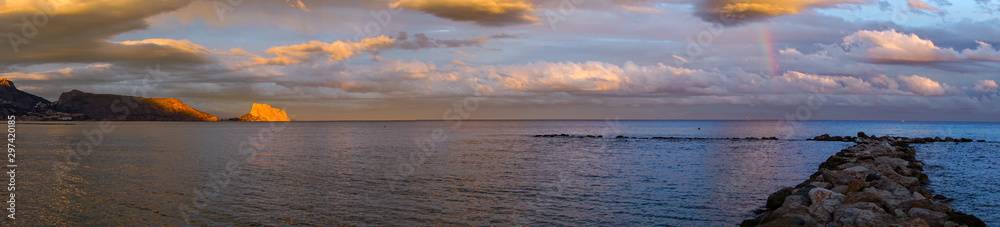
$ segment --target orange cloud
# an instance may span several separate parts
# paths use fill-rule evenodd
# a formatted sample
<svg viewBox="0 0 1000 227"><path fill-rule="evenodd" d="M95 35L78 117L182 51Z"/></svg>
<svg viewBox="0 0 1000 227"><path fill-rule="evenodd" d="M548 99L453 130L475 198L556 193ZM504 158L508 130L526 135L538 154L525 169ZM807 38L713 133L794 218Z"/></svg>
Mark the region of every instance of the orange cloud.
<svg viewBox="0 0 1000 227"><path fill-rule="evenodd" d="M797 14L813 8L843 8L851 5L870 4L873 0L704 0L698 7L698 15L707 21L719 21L727 23L744 20L762 19L782 15Z"/></svg>
<svg viewBox="0 0 1000 227"><path fill-rule="evenodd" d="M919 0L907 0L908 6L910 9L915 10L923 10L936 11L940 11L939 9L931 6L926 3Z"/></svg>
<svg viewBox="0 0 1000 227"><path fill-rule="evenodd" d="M535 10L531 2L524 0L400 0L391 3L391 7L402 7L427 13L440 17L456 21L467 21L486 26L500 26L531 23L540 20L534 14Z"/></svg>
<svg viewBox="0 0 1000 227"><path fill-rule="evenodd" d="M330 43L326 43L318 41L311 41L296 45L271 47L265 51L268 55L276 56L272 58L265 58L257 56L252 57L256 65L289 65L303 63L312 61L316 57L322 55L326 55L328 61L338 61L343 60L364 52L377 51L381 49L390 47L394 45L395 39L383 35L383 36L362 39L358 42L350 42L338 41Z"/></svg>

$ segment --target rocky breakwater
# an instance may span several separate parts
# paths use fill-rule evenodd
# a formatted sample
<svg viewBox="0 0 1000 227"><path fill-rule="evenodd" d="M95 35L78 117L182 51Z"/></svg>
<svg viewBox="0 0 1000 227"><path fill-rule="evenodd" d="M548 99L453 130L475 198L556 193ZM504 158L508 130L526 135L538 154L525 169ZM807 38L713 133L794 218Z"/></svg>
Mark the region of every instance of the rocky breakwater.
<svg viewBox="0 0 1000 227"><path fill-rule="evenodd" d="M922 174L924 164L915 158L916 150L908 145L913 139L898 137L869 137L859 132L859 137L851 139L858 145L847 148L828 158L810 178L797 186L782 189L768 196L765 208L757 211L758 217L746 220L740 226L948 226L985 226L984 222L976 217L953 210L947 203L948 199L941 195L936 195L922 186L929 183L928 175Z"/></svg>

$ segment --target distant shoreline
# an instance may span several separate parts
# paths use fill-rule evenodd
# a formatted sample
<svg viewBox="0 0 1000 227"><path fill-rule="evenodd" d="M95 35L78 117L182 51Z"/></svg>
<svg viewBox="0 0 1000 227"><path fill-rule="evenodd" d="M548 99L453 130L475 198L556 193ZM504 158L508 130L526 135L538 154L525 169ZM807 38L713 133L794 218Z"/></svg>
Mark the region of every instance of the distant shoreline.
<svg viewBox="0 0 1000 227"><path fill-rule="evenodd" d="M956 123L1000 123L1000 121L906 121L906 122L882 120L805 120L804 122L835 122L839 121L848 122L884 122L907 123L923 123L927 122ZM283 121L274 121L277 122L406 122L429 121L440 121L445 122L454 120L432 119L415 119L413 120L305 120ZM465 119L464 121L609 121L605 119ZM682 121L686 122L707 121L734 122L747 122L747 120L700 120L678 119L673 120L669 119L619 119L616 121ZM112 122L250 122L248 121L234 121L230 120L208 121L122 121L112 120ZM57 121L46 121L20 120L24 122L98 122L103 120L79 120ZM768 122L782 121L783 120L751 120L749 121Z"/></svg>

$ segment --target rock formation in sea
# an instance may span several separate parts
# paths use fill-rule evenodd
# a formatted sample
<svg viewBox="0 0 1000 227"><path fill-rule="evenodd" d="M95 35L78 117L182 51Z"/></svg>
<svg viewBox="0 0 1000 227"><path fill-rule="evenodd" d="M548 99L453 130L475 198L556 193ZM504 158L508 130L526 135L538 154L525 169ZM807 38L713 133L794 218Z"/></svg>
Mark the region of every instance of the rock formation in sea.
<svg viewBox="0 0 1000 227"><path fill-rule="evenodd" d="M7 115L22 115L41 114L51 103L50 101L35 95L17 89L13 82L10 81L5 78L0 78L0 114Z"/></svg>
<svg viewBox="0 0 1000 227"><path fill-rule="evenodd" d="M764 209L758 211L756 218L743 221L742 226L943 226L985 226L984 222L977 217L954 210L947 204L950 200L942 195L934 195L932 191L923 187L931 181L923 172L924 164L916 158L916 150L909 143L934 142L919 138L891 137L887 136L877 137L859 133L857 138L850 139L858 145L847 148L832 156L819 166L819 170L804 182L796 186L782 189L768 196ZM843 141L843 137L838 140L825 135L815 140Z"/></svg>
<svg viewBox="0 0 1000 227"><path fill-rule="evenodd" d="M230 120L243 121L291 121L284 110L273 108L267 104L254 103L250 112L250 113L244 115Z"/></svg>
<svg viewBox="0 0 1000 227"><path fill-rule="evenodd" d="M92 120L135 121L219 121L216 117L210 114L194 109L175 98L150 98L105 94L96 94L79 91L75 89L69 92L62 93L58 101L54 103L52 108L58 111L69 113L80 113L84 115L85 119Z"/></svg>

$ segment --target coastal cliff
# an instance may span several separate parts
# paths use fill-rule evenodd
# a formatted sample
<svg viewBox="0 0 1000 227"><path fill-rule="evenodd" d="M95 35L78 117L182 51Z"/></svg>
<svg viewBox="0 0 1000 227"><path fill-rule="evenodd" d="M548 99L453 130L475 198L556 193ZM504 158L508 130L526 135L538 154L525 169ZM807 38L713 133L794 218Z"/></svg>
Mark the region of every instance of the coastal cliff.
<svg viewBox="0 0 1000 227"><path fill-rule="evenodd" d="M196 110L175 98L150 98L104 94L96 94L79 91L75 89L69 92L62 93L57 103L53 104L53 109L69 113L81 113L89 120L137 121L218 121L218 118L210 114Z"/></svg>
<svg viewBox="0 0 1000 227"><path fill-rule="evenodd" d="M17 89L13 82L10 81L5 78L0 78L0 114L9 115L28 115L31 113L40 113L51 104L51 102L40 97Z"/></svg>
<svg viewBox="0 0 1000 227"><path fill-rule="evenodd" d="M230 120L245 121L291 121L284 110L273 108L267 104L254 103L250 112L250 113L244 115Z"/></svg>
<svg viewBox="0 0 1000 227"><path fill-rule="evenodd" d="M984 222L977 217L953 210L946 202L951 201L943 195L933 195L931 190L922 187L930 182L928 176L922 172L924 164L915 158L916 150L908 144L928 142L923 138L888 137L870 137L861 132L858 137L850 139L858 145L847 148L832 156L819 166L819 170L804 182L796 186L782 189L770 195L767 199L765 209L759 210L756 218L744 221L740 226L946 226L985 226ZM812 140L828 140L830 136L824 135Z"/></svg>

